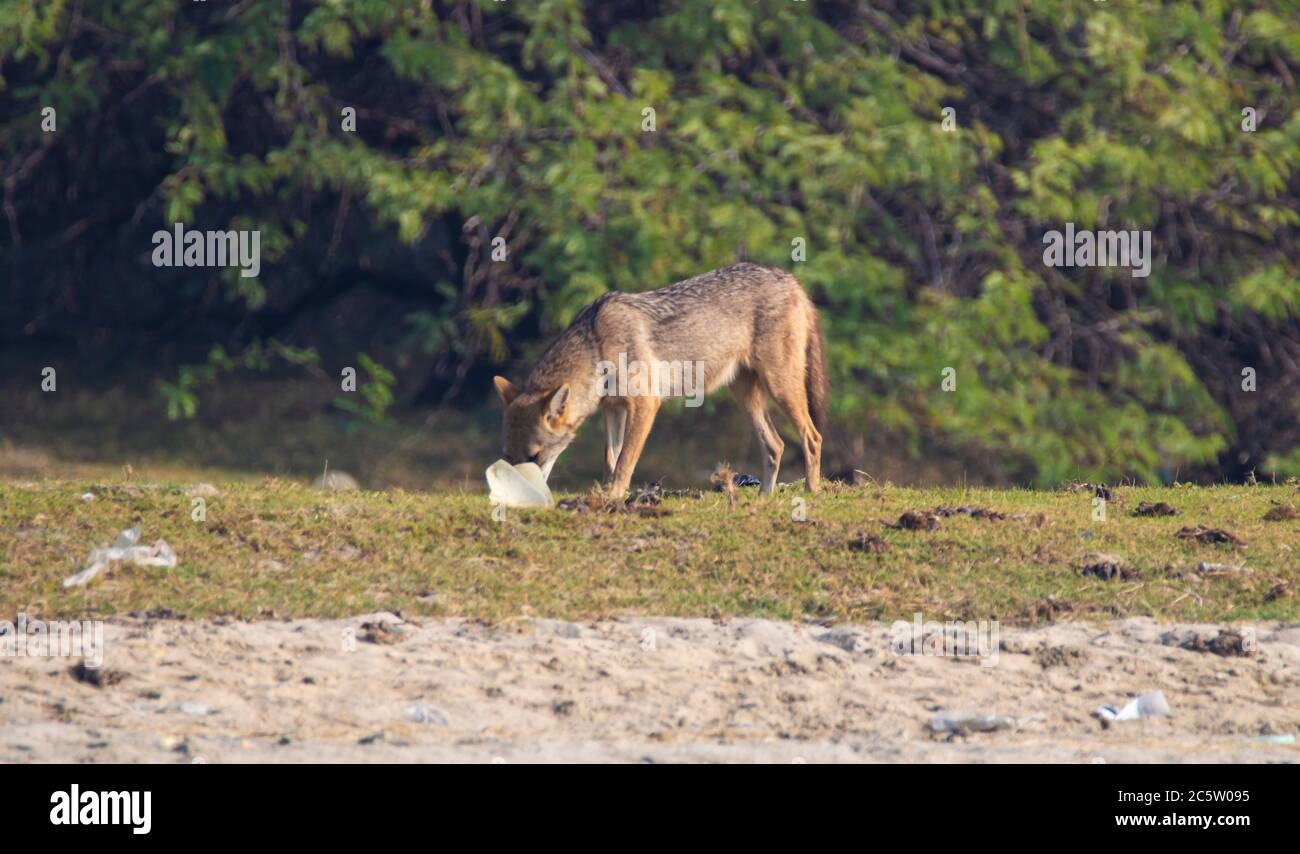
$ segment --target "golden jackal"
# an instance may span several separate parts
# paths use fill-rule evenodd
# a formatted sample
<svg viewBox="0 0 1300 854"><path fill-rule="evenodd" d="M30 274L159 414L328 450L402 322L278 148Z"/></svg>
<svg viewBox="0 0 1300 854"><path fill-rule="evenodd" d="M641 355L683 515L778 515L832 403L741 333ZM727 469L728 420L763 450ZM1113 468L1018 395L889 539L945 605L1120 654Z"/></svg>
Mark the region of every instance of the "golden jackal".
<svg viewBox="0 0 1300 854"><path fill-rule="evenodd" d="M766 396L770 394L791 419L802 440L808 490L819 489L821 448L829 397L829 384L818 312L795 278L782 270L742 262L655 291L635 294L607 293L585 308L542 356L521 390L500 375L494 380L504 406L504 456L510 463L536 462L546 477L583 422L598 410L604 412L607 438L606 476L613 495L625 495L663 397L690 395L675 382L661 383L659 379L699 376L706 393L728 384L751 420L764 451L763 494L774 492L784 445L767 411ZM649 376L611 378L610 367L616 365L643 373L649 365Z"/></svg>

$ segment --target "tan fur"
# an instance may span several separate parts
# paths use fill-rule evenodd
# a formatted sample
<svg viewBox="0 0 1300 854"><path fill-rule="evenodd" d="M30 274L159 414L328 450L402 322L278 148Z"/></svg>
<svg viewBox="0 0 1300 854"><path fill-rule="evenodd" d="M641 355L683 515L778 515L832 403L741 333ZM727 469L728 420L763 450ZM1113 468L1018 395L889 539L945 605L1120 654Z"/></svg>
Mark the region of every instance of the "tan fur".
<svg viewBox="0 0 1300 854"><path fill-rule="evenodd" d="M610 293L583 309L539 361L521 389L499 376L494 381L505 408L503 453L511 462L537 461L546 475L585 419L600 410L605 414L607 437L606 469L610 488L616 496L626 493L662 400L651 395L601 396L597 365L601 360L616 364L624 352L628 361L703 363L705 389L729 386L750 419L764 451L763 494L771 494L777 482L783 445L767 411L766 397L774 398L793 423L802 444L809 491L819 490L821 446L829 399L829 386L819 319L815 308L794 276L778 269L742 263L698 276L656 291L636 294Z"/></svg>

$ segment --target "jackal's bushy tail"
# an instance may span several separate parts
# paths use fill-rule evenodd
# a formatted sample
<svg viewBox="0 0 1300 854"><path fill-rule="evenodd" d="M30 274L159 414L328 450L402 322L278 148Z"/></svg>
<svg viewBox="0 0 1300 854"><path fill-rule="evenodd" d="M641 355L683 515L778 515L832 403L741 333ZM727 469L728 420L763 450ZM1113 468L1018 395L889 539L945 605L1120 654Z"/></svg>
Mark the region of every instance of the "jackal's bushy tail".
<svg viewBox="0 0 1300 854"><path fill-rule="evenodd" d="M816 308L809 303L808 307L811 317L810 329L807 342L805 386L810 416L818 432L824 434L829 410L830 387L820 319Z"/></svg>

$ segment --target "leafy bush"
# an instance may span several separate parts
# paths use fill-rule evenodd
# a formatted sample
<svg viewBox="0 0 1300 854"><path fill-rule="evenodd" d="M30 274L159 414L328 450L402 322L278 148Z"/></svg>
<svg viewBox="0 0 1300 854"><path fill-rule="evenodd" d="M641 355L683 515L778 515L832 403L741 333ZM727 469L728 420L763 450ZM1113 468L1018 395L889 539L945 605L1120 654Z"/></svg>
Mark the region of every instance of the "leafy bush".
<svg viewBox="0 0 1300 854"><path fill-rule="evenodd" d="M525 362L586 303L606 290L646 290L743 258L781 265L798 274L824 310L839 438L886 429L920 448L972 448L1024 482L1093 478L1243 477L1256 468L1300 474L1300 277L1298 273L1300 20L1287 0L1093 3L1076 0L937 0L928 4L727 0L657 2L355 0L345 3L190 4L164 0L0 5L0 131L7 224L0 232L9 277L0 319L3 334L88 352L144 348L160 372L216 342L235 352L278 335L323 352L382 348L404 401L479 396L501 362ZM141 260L151 231L181 221L192 227L260 229L264 264L256 280L231 271L157 270ZM1156 259L1147 279L1121 268L1047 268L1040 237L1070 221L1080 228L1151 230ZM302 319L355 294L368 294L386 323L350 348ZM171 415L192 412L195 377L185 373L164 387ZM58 133L41 132L42 107L57 108ZM388 399L366 399L366 418L387 409ZM1257 392L1242 390L1245 368L1256 372ZM344 110L355 109L355 133L344 129ZM957 386L941 390L949 366Z"/></svg>

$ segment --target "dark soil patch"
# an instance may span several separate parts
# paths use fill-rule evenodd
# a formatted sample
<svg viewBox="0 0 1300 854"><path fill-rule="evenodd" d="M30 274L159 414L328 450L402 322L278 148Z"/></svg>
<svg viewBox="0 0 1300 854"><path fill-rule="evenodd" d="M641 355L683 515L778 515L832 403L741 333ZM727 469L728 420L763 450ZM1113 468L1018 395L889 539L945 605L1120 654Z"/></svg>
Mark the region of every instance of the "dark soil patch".
<svg viewBox="0 0 1300 854"><path fill-rule="evenodd" d="M1198 525L1185 527L1179 530L1176 534L1177 538L1195 541L1200 544L1229 544L1238 546L1246 544L1235 535L1222 529L1212 528L1199 524Z"/></svg>
<svg viewBox="0 0 1300 854"><path fill-rule="evenodd" d="M1170 505L1164 502L1157 502L1153 503L1144 501L1139 503L1137 507L1133 512L1134 516L1154 517L1159 516L1171 516L1178 515L1178 511Z"/></svg>

